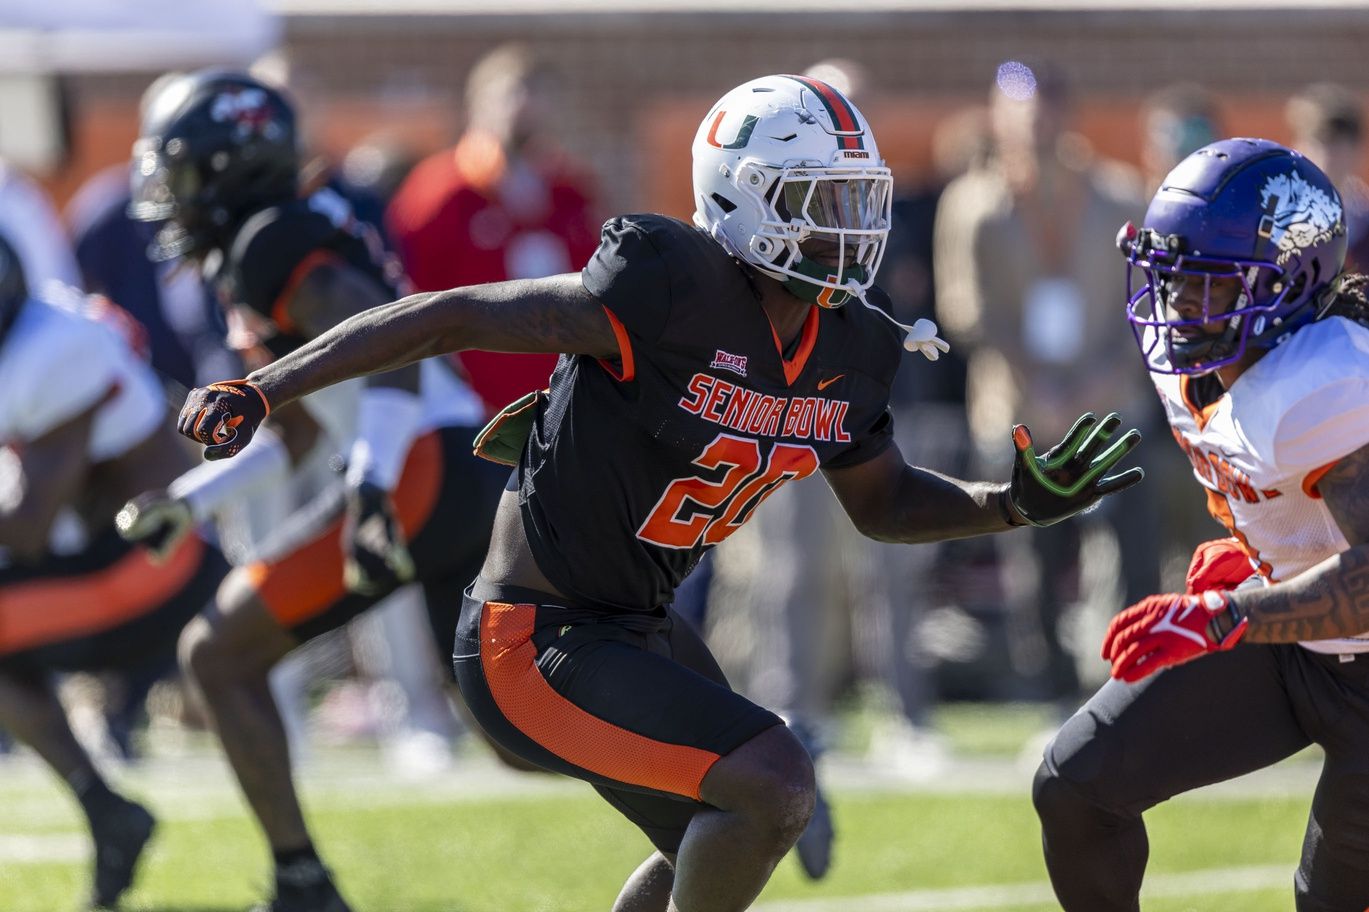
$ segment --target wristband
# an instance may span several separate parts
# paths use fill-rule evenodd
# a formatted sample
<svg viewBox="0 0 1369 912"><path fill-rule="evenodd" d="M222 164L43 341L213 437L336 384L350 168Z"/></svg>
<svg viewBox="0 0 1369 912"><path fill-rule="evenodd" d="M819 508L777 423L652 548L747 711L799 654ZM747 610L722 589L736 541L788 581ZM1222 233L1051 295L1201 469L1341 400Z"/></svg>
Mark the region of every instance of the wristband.
<svg viewBox="0 0 1369 912"><path fill-rule="evenodd" d="M1014 528L1030 525L1029 522L1020 521L1015 518L1010 501L1010 486L1004 486L998 493L997 498L999 509L1002 516L1007 525Z"/></svg>
<svg viewBox="0 0 1369 912"><path fill-rule="evenodd" d="M1225 604L1220 606L1209 622L1207 631L1209 639L1216 644L1221 644L1245 619L1245 614L1238 606L1232 592L1222 592ZM1204 593L1201 597L1207 599L1208 593Z"/></svg>
<svg viewBox="0 0 1369 912"><path fill-rule="evenodd" d="M364 482L369 482L387 491L392 491L401 476L406 458L422 416L423 406L421 398L414 393L392 387L368 387L362 392L358 409L357 434L350 448L347 460L346 482L354 487Z"/></svg>
<svg viewBox="0 0 1369 912"><path fill-rule="evenodd" d="M283 481L289 472L291 464L289 453L280 438L268 428L260 428L247 447L234 459L203 462L172 481L166 490L169 497L186 501L197 523L212 519L226 504L241 500L253 492L274 481Z"/></svg>

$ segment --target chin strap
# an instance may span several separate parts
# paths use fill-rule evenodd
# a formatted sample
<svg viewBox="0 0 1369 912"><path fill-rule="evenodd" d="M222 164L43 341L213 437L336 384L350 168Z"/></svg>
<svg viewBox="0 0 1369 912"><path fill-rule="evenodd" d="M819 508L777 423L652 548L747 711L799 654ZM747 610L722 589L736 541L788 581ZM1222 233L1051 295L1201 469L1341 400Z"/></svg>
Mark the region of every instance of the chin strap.
<svg viewBox="0 0 1369 912"><path fill-rule="evenodd" d="M900 322L887 312L868 301L859 282L852 278L846 285L848 293L854 296L868 309L878 314L906 333L903 346L907 351L920 353L930 361L936 361L942 353L949 352L949 343L938 337L938 328L934 322L925 318L919 318L910 326Z"/></svg>

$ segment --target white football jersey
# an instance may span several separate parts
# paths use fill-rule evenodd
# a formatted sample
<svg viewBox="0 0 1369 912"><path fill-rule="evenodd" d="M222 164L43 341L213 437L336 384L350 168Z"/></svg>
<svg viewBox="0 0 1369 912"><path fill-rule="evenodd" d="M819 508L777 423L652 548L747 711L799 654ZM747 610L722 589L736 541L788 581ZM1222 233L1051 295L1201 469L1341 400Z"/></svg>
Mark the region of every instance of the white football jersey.
<svg viewBox="0 0 1369 912"><path fill-rule="evenodd" d="M485 406L472 389L439 358L429 358L419 362L419 391L421 414L415 431L416 436L433 429L451 426L477 427L485 421ZM358 407L366 386L365 379L356 378L315 391L301 399L302 404L328 436L327 444L338 452L346 452L357 433Z"/></svg>
<svg viewBox="0 0 1369 912"><path fill-rule="evenodd" d="M1342 317L1330 317L1304 327L1241 374L1230 391L1205 408L1194 407L1188 393L1189 377L1151 373L1176 438L1193 465L1195 477L1206 490L1209 510L1241 543L1268 584L1288 579L1350 547L1316 490L1316 481L1341 458L1369 444L1369 328ZM1302 643L1314 651L1336 653L1369 651L1369 634L1359 637ZM1164 345L1153 348L1152 363L1164 364Z"/></svg>
<svg viewBox="0 0 1369 912"><path fill-rule="evenodd" d="M88 447L89 462L96 463L119 457L147 438L168 415L167 402L153 371L113 329L70 308L31 298L22 308L0 348L0 444L19 445L39 438L95 405L103 405L95 415Z"/></svg>

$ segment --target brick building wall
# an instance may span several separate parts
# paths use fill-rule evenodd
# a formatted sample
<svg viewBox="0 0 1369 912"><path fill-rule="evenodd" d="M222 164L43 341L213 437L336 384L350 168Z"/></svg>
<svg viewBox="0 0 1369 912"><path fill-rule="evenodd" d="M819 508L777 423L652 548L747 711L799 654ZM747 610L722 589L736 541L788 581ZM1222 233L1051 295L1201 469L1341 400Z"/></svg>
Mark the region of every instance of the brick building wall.
<svg viewBox="0 0 1369 912"><path fill-rule="evenodd" d="M796 71L823 57L846 56L865 63L879 87L867 106L885 154L903 178L915 178L928 167L930 134L937 121L960 106L982 101L996 65L1004 59L1049 60L1075 83L1083 131L1108 155L1135 160L1136 108L1145 93L1176 80L1197 80L1221 94L1229 132L1285 138L1281 104L1289 93L1312 81L1331 79L1363 92L1369 85L1369 10L1307 9L1249 12L1108 10L1076 11L858 12L859 3L833 3L833 12L490 15L465 16L303 15L286 19L285 42L317 146L334 154L374 131L388 131L428 150L452 138L460 123L461 87L471 65L487 49L507 40L523 40L547 57L564 77L564 145L594 171L606 212L647 208L688 210L688 140L708 105L730 86L766 72ZM71 168L49 181L61 198L93 167L122 160L133 136L136 97L148 77L81 78L72 82L76 106L76 155Z"/></svg>

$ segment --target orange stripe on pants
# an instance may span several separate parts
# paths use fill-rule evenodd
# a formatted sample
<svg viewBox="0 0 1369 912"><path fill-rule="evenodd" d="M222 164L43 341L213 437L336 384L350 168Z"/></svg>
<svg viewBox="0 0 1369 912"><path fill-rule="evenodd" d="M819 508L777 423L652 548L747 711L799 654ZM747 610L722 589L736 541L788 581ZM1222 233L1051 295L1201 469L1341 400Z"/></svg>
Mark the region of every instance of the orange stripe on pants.
<svg viewBox="0 0 1369 912"><path fill-rule="evenodd" d="M285 627L293 627L319 615L346 594L343 578L343 556L341 538L343 519L339 517L316 536L277 560L250 564L245 569L254 588L275 619ZM400 480L392 496L397 517L407 540L411 542L427 522L438 499L444 473L443 449L437 432L429 432L416 439L410 448Z"/></svg>
<svg viewBox="0 0 1369 912"><path fill-rule="evenodd" d="M142 547L135 547L107 568L77 576L47 578L16 583L0 589L0 655L99 633L152 612L182 589L199 569L206 545L197 537L188 535L164 564L154 563Z"/></svg>
<svg viewBox="0 0 1369 912"><path fill-rule="evenodd" d="M657 741L616 726L581 709L555 691L536 668L536 649L530 638L534 631L536 609L534 605L487 602L482 609L480 656L487 685L500 711L513 725L539 745L576 766L616 781L700 800L701 780L720 755L702 749Z"/></svg>

